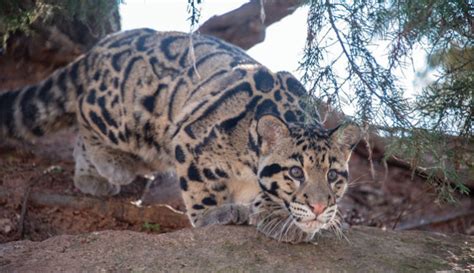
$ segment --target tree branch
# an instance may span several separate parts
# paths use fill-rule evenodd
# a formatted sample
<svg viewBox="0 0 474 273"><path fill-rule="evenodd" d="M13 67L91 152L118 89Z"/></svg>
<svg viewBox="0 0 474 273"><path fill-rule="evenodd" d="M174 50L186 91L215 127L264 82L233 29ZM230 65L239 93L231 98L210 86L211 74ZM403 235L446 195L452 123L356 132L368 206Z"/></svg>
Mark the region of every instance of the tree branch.
<svg viewBox="0 0 474 273"><path fill-rule="evenodd" d="M296 9L302 5L302 1L298 0L263 0L264 5L265 19L262 23L261 14L260 0L251 0L251 1L234 10L219 16L214 16L204 23L198 30L198 33L212 35L242 48L246 50L259 43L265 39L265 34L266 28L272 24L293 13Z"/></svg>

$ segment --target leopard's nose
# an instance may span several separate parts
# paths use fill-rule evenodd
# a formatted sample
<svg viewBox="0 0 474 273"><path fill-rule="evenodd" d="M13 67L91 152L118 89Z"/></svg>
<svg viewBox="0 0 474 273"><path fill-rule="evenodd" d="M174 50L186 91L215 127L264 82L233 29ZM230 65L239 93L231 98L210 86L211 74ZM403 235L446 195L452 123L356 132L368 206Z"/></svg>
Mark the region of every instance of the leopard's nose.
<svg viewBox="0 0 474 273"><path fill-rule="evenodd" d="M324 212L324 211L327 207L327 205L322 203L315 203L311 205L311 207L313 211L316 215L319 215Z"/></svg>

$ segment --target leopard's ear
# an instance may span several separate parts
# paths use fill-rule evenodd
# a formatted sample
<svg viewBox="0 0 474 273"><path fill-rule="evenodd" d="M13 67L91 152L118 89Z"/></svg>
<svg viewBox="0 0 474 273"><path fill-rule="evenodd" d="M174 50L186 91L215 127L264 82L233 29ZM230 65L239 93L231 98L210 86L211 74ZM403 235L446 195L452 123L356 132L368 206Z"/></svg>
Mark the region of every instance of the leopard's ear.
<svg viewBox="0 0 474 273"><path fill-rule="evenodd" d="M290 132L286 124L280 119L272 115L264 115L258 120L257 127L257 132L261 140L261 153L264 155L269 153L278 141L284 138L289 136Z"/></svg>
<svg viewBox="0 0 474 273"><path fill-rule="evenodd" d="M347 159L349 159L350 155L352 151L356 146L360 140L362 136L362 132L359 126L352 122L346 122L333 129L329 133L333 143L337 145L342 146L342 150L346 152Z"/></svg>

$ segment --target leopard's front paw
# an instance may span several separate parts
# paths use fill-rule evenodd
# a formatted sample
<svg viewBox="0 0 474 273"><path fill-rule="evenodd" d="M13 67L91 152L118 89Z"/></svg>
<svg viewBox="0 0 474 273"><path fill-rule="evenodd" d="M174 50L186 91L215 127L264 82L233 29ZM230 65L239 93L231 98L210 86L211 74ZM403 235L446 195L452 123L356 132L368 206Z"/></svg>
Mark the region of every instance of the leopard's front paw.
<svg viewBox="0 0 474 273"><path fill-rule="evenodd" d="M196 219L194 226L199 227L210 225L220 225L235 224L239 225L248 223L249 220L250 210L248 206L233 204L224 204L224 205L217 207L209 209L203 213L200 217Z"/></svg>

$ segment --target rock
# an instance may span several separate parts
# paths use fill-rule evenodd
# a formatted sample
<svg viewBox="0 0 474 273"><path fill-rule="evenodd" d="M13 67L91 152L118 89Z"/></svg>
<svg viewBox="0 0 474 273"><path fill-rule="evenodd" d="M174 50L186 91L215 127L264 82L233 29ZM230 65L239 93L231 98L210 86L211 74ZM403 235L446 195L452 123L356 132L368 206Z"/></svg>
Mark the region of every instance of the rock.
<svg viewBox="0 0 474 273"><path fill-rule="evenodd" d="M4 218L0 219L0 232L6 234L8 234L13 228L12 229L13 224L11 220L7 218Z"/></svg>
<svg viewBox="0 0 474 273"><path fill-rule="evenodd" d="M232 226L213 226L199 229L186 229L171 233L156 235L126 231L105 231L73 236L69 235L57 236L41 242L21 241L7 243L0 246L0 272L180 272L184 271L201 272L329 272L434 272L440 270L474 270L474 237L459 235L446 235L416 231L397 232L365 227L356 227L346 232L347 240L325 236L319 239L317 244L304 244L292 245L271 240L258 233L252 227Z"/></svg>

